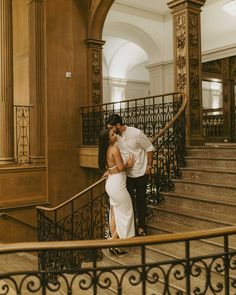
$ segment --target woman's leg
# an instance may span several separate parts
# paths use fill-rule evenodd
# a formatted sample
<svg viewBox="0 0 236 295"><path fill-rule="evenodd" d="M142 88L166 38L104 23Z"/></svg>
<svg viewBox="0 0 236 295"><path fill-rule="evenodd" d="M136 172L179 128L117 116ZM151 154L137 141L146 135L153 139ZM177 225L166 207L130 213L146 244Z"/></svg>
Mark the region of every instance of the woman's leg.
<svg viewBox="0 0 236 295"><path fill-rule="evenodd" d="M110 212L110 227L111 235L111 239L117 239L118 237L117 231L116 228L115 216L113 207L111 207Z"/></svg>

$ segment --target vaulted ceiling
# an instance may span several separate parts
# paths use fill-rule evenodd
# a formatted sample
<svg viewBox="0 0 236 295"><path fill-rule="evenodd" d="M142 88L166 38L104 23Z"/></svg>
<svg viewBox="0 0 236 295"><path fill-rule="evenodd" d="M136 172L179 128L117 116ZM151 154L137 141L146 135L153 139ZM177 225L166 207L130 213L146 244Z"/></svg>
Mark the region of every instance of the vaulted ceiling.
<svg viewBox="0 0 236 295"><path fill-rule="evenodd" d="M148 80L148 72L145 66L160 63L164 63L173 59L172 16L167 4L171 0L115 0L107 16L103 32L103 38L106 42L104 48L103 70L104 76L107 76L120 79L135 78L138 69L143 68L142 74L138 78L142 80ZM201 17L202 27L205 27L202 31L202 50L205 52L223 47L232 46L236 46L236 17L229 16L221 9L223 5L228 0L207 0L202 9Z"/></svg>

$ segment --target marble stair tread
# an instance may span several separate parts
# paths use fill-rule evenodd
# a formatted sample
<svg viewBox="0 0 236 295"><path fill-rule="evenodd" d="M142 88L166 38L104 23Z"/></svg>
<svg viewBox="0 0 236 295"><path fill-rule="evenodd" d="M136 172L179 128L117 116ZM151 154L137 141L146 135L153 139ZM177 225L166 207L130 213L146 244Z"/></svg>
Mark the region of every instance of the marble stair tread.
<svg viewBox="0 0 236 295"><path fill-rule="evenodd" d="M234 216L229 216L226 214L218 214L216 215L213 211L212 215L210 211L205 212L201 210L197 210L193 208L176 208L176 206L173 206L169 205L168 207L164 208L159 207L157 208L152 207L153 210L156 210L157 215L159 211L166 212L182 216L191 217L194 219L198 220L202 220L215 223L219 225L220 226L232 226L236 225L236 217Z"/></svg>
<svg viewBox="0 0 236 295"><path fill-rule="evenodd" d="M182 179L173 179L173 182L176 183L183 183L197 185L209 186L221 188L221 187L224 188L235 189L235 197L236 195L236 182L234 185L230 184L214 183L210 183L206 181L207 182L200 181L202 182L198 181L194 181Z"/></svg>
<svg viewBox="0 0 236 295"><path fill-rule="evenodd" d="M223 237L213 237L215 238L203 239L202 239L191 241L190 255L193 257L201 256L202 254L206 255L218 253L224 251L224 242ZM173 244L168 243L157 245L148 246L149 248L154 250L157 251L161 251L161 253L166 255L169 256L177 258L184 258L185 256L185 249L184 242L177 242L179 243L174 243L174 247L173 248ZM235 252L236 248L236 237L235 235L233 236L229 236L229 249ZM155 235L159 233L159 229L155 230L154 226L150 232ZM168 232L171 233L175 233L173 232Z"/></svg>
<svg viewBox="0 0 236 295"><path fill-rule="evenodd" d="M223 222L228 223L234 225L236 225L236 206L234 205L224 205L213 203L209 204L208 202L202 205L200 201L195 199L193 203L193 199L186 199L182 202L172 202L168 200L164 203L159 205L156 209L160 209L172 211L185 215L190 215L196 217L208 218L210 220L222 223ZM188 203L189 200L191 204ZM154 207L153 210L155 210Z"/></svg>
<svg viewBox="0 0 236 295"><path fill-rule="evenodd" d="M216 198L216 196L212 195L207 195L203 193L194 192L193 194L191 191L191 195L187 192L163 192L162 191L161 196L167 197L165 196L170 196L179 198L196 200L197 201L198 200L202 202L209 202L213 204L219 204L232 206L236 206L236 198L227 196L222 196L222 195Z"/></svg>
<svg viewBox="0 0 236 295"><path fill-rule="evenodd" d="M217 167L213 169L212 167L191 167L187 166L189 167L181 167L181 170L184 171L197 171L210 172L221 173L232 174L236 174L236 170L231 170L224 167L220 168L222 167Z"/></svg>

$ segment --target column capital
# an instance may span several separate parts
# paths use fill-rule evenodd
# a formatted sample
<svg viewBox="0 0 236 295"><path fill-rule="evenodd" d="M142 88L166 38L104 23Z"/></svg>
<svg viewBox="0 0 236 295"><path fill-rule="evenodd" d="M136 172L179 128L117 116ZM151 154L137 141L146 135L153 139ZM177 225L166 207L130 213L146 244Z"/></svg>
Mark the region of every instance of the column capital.
<svg viewBox="0 0 236 295"><path fill-rule="evenodd" d="M171 0L173 1L169 1L167 4L170 9L172 9L172 13L175 12L176 8L178 10L181 8L190 8L201 9L201 7L205 5L206 0Z"/></svg>

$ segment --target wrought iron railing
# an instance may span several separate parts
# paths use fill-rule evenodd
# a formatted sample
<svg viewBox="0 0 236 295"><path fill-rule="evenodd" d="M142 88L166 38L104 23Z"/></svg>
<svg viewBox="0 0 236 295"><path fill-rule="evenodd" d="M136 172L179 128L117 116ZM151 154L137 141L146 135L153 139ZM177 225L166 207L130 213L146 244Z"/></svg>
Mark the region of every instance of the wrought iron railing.
<svg viewBox="0 0 236 295"><path fill-rule="evenodd" d="M125 124L141 129L147 136L151 138L155 147L154 158L154 165L153 172L148 185L148 203L158 203L163 201L159 193L161 191L168 191L173 190L173 182L170 180L181 176L180 166L184 166L185 148L185 119L184 108L186 104L186 97L179 93L168 93L168 94L129 100L92 106L81 107L82 132L83 144L88 145L94 145L98 144L99 133L105 125L105 121L108 116L113 113L117 113L121 115ZM183 108L179 114L177 115L182 106Z"/></svg>
<svg viewBox="0 0 236 295"><path fill-rule="evenodd" d="M133 238L121 240L72 241L62 242L26 243L1 245L0 252L0 261L17 261L17 263L7 263L1 271L0 278L1 294L16 294L20 295L39 294L92 294L97 295L114 293L119 295L136 294L144 295L151 294L158 294L167 295L171 294L186 295L198 294L231 295L236 293L236 227L224 228L185 233L160 235L148 237ZM83 253L89 250L91 254L91 262L83 263L79 269L74 267L66 268L41 270L37 268L37 262L35 258L30 261L31 253L55 253L55 258L58 253L75 251L79 253ZM111 257L108 250L111 247L121 247L129 252L124 258ZM103 260L98 261L95 254L101 250L104 254ZM167 249L172 249L172 253L166 254Z"/></svg>
<svg viewBox="0 0 236 295"><path fill-rule="evenodd" d="M99 134L102 128L104 128L106 118L113 113L117 113L121 115L125 124L141 129L149 138L154 138L165 125L171 121L179 107L180 101L180 93L169 93L161 95L141 98L122 101L91 106L81 107L82 144L87 145L98 145Z"/></svg>
<svg viewBox="0 0 236 295"><path fill-rule="evenodd" d="M109 207L108 202L104 188L104 179L101 179L81 192L60 205L53 208L49 208L40 206L37 207L37 225L38 241L57 241L80 240L91 240L104 238L106 222L105 221L105 209ZM56 254L51 252L46 253L40 253L40 269L52 269L68 268L72 266L77 267L81 265L82 261L86 261L90 259L90 253L86 252L81 255L81 253L71 252L57 252ZM101 259L101 253L97 253L97 259Z"/></svg>
<svg viewBox="0 0 236 295"><path fill-rule="evenodd" d="M37 207L38 229L38 241L45 241L89 240L103 238L108 231L105 211L109 206L107 196L104 189L104 181L100 180L80 193L55 208ZM180 166L184 164L185 146L185 129L184 110L186 103L186 99L180 94L172 94L173 99L172 103L167 103L169 110L172 109L169 116L165 116L165 120L163 121L162 128L157 135L153 137L152 141L155 148L153 172L148 185L148 202L154 204L162 201L159 192L160 190L165 191L171 190L173 186L170 179L180 177ZM56 252L40 253L39 261L40 269L52 269L70 268L72 264L76 269L80 267L82 262L91 260L91 253L87 251L82 254L74 251L63 252ZM102 253L98 252L96 256L98 260L102 258ZM164 121L168 119L168 124Z"/></svg>
<svg viewBox="0 0 236 295"><path fill-rule="evenodd" d="M15 117L15 159L17 163L21 164L25 164L30 162L30 112L31 106L20 105L14 105Z"/></svg>
<svg viewBox="0 0 236 295"><path fill-rule="evenodd" d="M211 140L222 139L224 136L224 128L223 109L221 108L217 108L219 109L204 109L203 112L203 135L205 138L207 140L205 141L213 139Z"/></svg>

